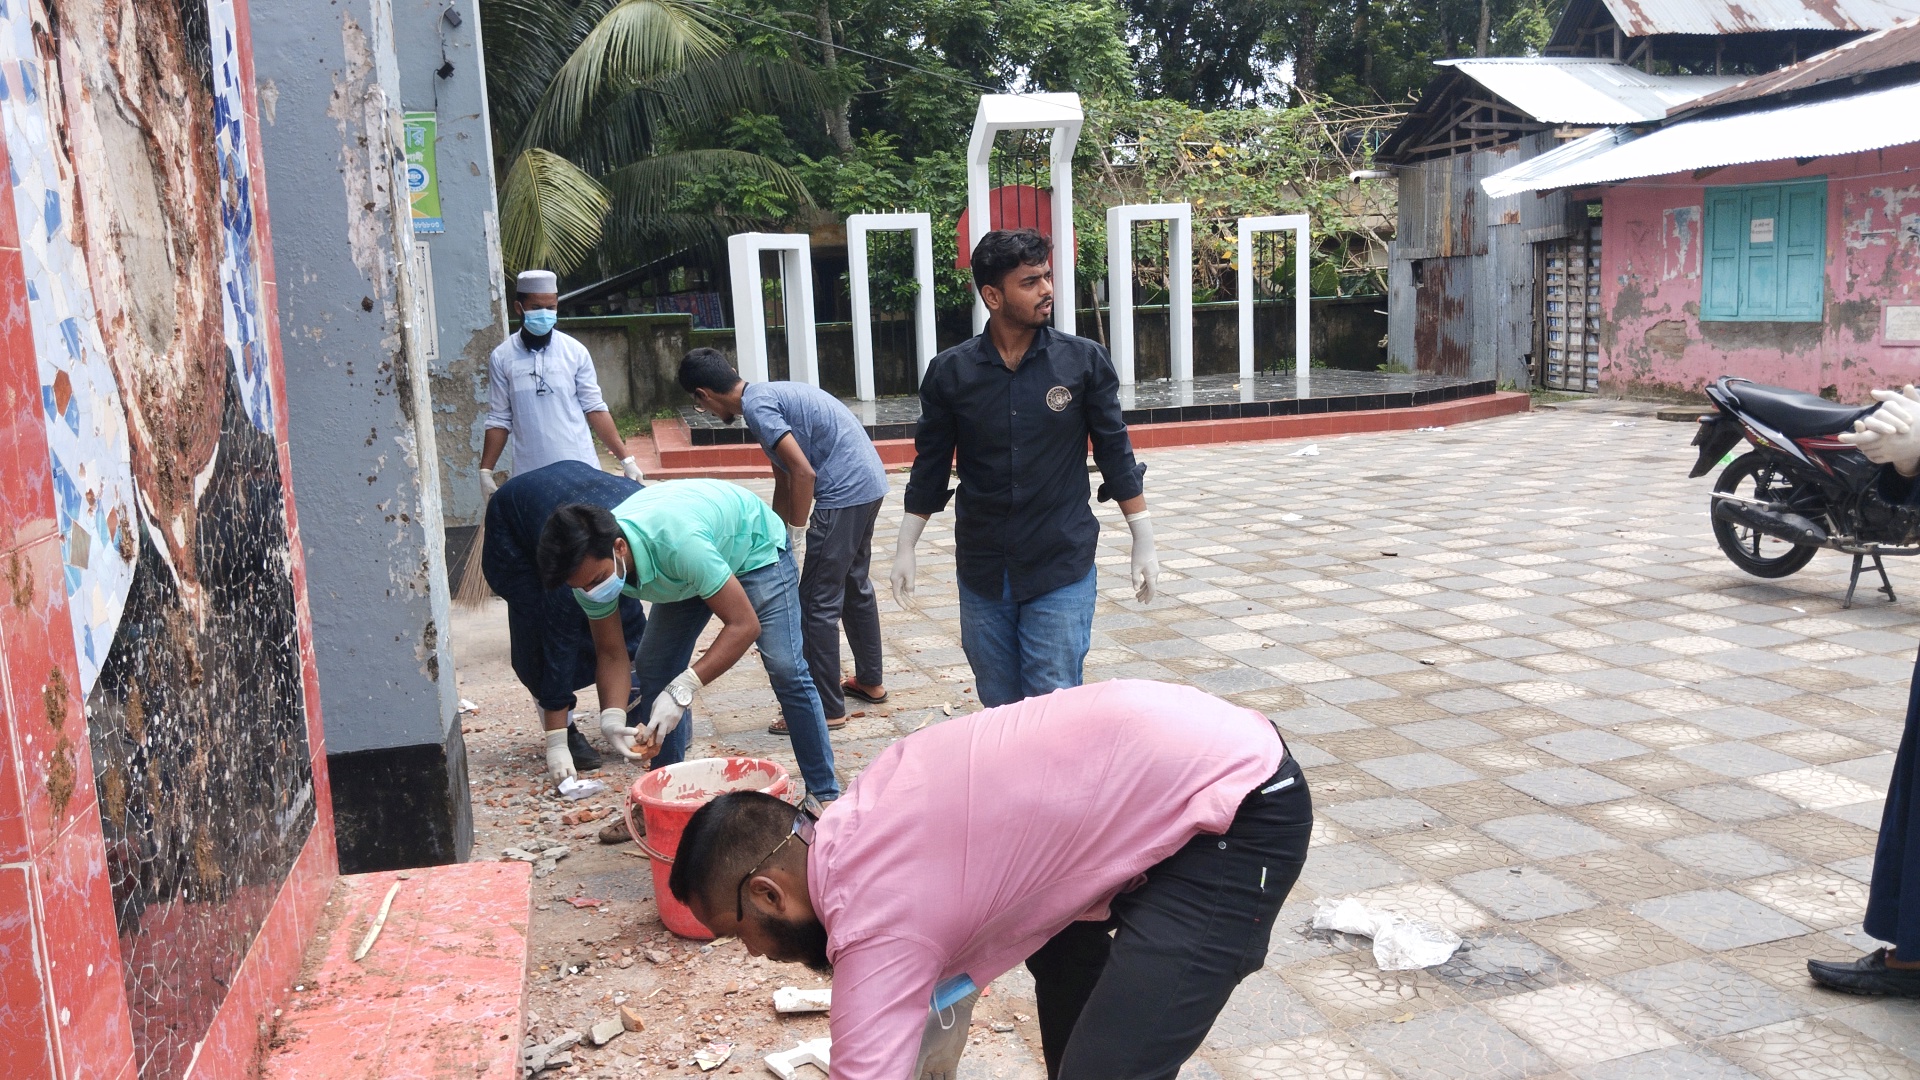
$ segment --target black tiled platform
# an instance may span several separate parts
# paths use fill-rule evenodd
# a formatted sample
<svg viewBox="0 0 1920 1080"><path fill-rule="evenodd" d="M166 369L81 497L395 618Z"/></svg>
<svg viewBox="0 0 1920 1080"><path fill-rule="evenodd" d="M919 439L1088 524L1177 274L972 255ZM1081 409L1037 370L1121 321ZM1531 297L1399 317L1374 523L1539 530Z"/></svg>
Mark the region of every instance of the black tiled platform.
<svg viewBox="0 0 1920 1080"><path fill-rule="evenodd" d="M1311 372L1310 397L1297 399L1293 374L1257 374L1251 394L1243 393L1238 375L1209 375L1181 384L1163 380L1122 389L1123 419L1131 425L1406 408L1490 394L1496 389L1493 380L1474 381L1464 377L1321 369ZM912 438L918 422L919 397L902 395L864 403L843 398L874 440ZM750 441L743 423L722 425L713 417L690 408L680 410L693 446L740 444Z"/></svg>

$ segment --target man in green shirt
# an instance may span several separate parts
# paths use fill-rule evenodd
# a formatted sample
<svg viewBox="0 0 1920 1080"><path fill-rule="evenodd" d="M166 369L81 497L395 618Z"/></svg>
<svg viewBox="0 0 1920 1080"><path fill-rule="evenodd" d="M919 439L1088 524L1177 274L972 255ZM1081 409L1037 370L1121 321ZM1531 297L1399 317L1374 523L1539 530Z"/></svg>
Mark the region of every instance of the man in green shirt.
<svg viewBox="0 0 1920 1080"><path fill-rule="evenodd" d="M732 667L752 644L758 646L809 793L825 802L840 795L822 708L804 657L798 573L783 523L768 505L742 487L721 481L685 480L650 485L610 510L590 503L558 507L543 528L537 553L541 576L549 588L567 584L587 615L596 647L601 732L615 749L630 760L652 759L654 768L683 760L688 743L690 708L697 691ZM628 659L617 608L622 595L653 604L633 664L640 700L629 701ZM723 622L719 635L697 662L689 663L699 636L712 615ZM629 727L629 706L646 721Z"/></svg>

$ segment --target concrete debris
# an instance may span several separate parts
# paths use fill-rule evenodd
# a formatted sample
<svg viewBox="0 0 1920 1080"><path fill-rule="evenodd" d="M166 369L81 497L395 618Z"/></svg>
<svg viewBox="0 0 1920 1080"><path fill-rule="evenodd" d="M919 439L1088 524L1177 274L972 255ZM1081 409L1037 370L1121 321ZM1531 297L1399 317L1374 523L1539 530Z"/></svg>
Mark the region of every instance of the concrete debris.
<svg viewBox="0 0 1920 1080"><path fill-rule="evenodd" d="M647 949L644 954L646 959L653 964L659 965L669 963L671 958L665 953L656 949Z"/></svg>
<svg viewBox="0 0 1920 1080"><path fill-rule="evenodd" d="M764 1061L769 1070L782 1080L796 1080L802 1067L810 1065L826 1073L830 1072L831 1038L820 1038L798 1044L794 1049L767 1056Z"/></svg>
<svg viewBox="0 0 1920 1080"><path fill-rule="evenodd" d="M644 1031L645 1027L643 1020L639 1014L630 1006L622 1005L620 1009L620 1018L625 1031L638 1032Z"/></svg>
<svg viewBox="0 0 1920 1080"><path fill-rule="evenodd" d="M1310 444L1305 447L1286 456L1295 457L1315 457L1320 456L1320 451L1317 444Z"/></svg>
<svg viewBox="0 0 1920 1080"><path fill-rule="evenodd" d="M827 1012L831 1006L831 988L825 988L804 990L789 986L777 989L773 995L773 1004L778 1014L797 1014Z"/></svg>
<svg viewBox="0 0 1920 1080"><path fill-rule="evenodd" d="M1014 1031L1014 1025L1003 1021L991 1023L991 1029L996 1033L1008 1033Z"/></svg>
<svg viewBox="0 0 1920 1080"><path fill-rule="evenodd" d="M540 861L540 856L518 847L508 847L502 850L502 861L521 861L529 863L534 863Z"/></svg>
<svg viewBox="0 0 1920 1080"><path fill-rule="evenodd" d="M547 1069L571 1064L572 1056L568 1051L581 1041L582 1035L578 1030L569 1030L547 1043L523 1048L522 1062L526 1075L530 1076Z"/></svg>
<svg viewBox="0 0 1920 1080"><path fill-rule="evenodd" d="M590 1038L593 1045L597 1047L602 1046L629 1030L625 1025L622 1018L611 1018L595 1024L590 1030Z"/></svg>

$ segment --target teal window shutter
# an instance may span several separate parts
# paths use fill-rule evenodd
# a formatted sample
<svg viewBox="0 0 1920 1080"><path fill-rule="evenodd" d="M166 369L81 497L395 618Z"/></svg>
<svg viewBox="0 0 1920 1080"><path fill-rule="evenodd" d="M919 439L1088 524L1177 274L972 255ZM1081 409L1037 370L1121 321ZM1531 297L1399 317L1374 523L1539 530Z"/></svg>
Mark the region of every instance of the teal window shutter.
<svg viewBox="0 0 1920 1080"><path fill-rule="evenodd" d="M1826 233L1825 179L1791 183L1706 188L1701 319L1712 321L1819 321L1823 318Z"/></svg>
<svg viewBox="0 0 1920 1080"><path fill-rule="evenodd" d="M1826 222L1825 184L1783 185L1781 201L1785 219L1780 239L1783 289L1779 312L1781 318L1819 320L1823 314Z"/></svg>
<svg viewBox="0 0 1920 1080"><path fill-rule="evenodd" d="M1706 244L1703 254L1703 282L1702 317L1708 319L1733 319L1739 316L1740 281L1745 222L1740 191L1732 189L1707 189L1705 219Z"/></svg>

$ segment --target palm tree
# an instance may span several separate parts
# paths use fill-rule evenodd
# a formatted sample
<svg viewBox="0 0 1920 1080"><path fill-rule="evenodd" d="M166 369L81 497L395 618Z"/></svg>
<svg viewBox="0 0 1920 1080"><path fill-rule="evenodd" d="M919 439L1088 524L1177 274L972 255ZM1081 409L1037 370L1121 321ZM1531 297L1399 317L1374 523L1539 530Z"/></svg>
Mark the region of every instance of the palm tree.
<svg viewBox="0 0 1920 1080"><path fill-rule="evenodd" d="M502 257L510 271L538 265L564 273L608 247L629 254L651 245L712 247L727 233L765 222L676 207L675 192L687 180L723 172L755 179L802 205L812 201L801 181L766 156L711 146L715 133L739 112L816 114L829 97L806 66L738 50L710 7L695 0L480 0L499 193Z"/></svg>

